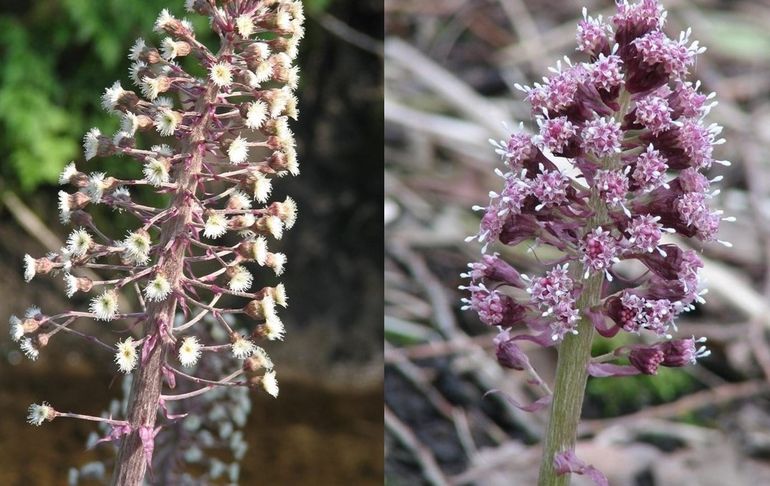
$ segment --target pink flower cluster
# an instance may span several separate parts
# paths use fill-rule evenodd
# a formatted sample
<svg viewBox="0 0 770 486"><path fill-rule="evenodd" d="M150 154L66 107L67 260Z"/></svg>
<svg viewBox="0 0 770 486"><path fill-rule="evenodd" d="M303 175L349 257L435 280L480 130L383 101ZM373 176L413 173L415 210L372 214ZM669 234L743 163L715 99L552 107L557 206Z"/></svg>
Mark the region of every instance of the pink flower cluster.
<svg viewBox="0 0 770 486"><path fill-rule="evenodd" d="M708 179L703 173L715 163L728 163L714 159L714 146L722 143L719 126L703 121L715 102L699 91L700 84L685 80L702 48L689 40L690 30L673 39L664 34L665 12L656 0L643 0L638 3L619 2L616 13L609 21L584 15L577 32L578 49L590 58L583 63L559 62L545 82L519 87L532 107L534 136L522 127L507 140L492 142L507 168L495 171L505 182L501 193L492 192L488 206L474 208L483 212L479 233L469 238L483 243L483 254L491 244L512 246L526 241L530 246L551 245L561 256L543 276L523 276L497 254L483 256L464 277L471 278L465 307L476 311L484 323L500 327L496 353L502 364L521 361L506 350L520 351L511 343L522 338L549 346L578 331L577 323L586 318L602 336L611 337L619 332L644 333L662 341L650 346L630 346L615 354L630 361L619 374L656 373L659 366L684 366L709 353L695 338L672 340L676 317L703 300L698 271L702 264L697 252L663 240L669 233L708 242L717 240L722 212L708 207L716 192L710 186L721 178ZM634 259L648 269L635 279L619 279L616 264ZM598 279L602 292L599 303L578 304L586 287ZM589 366L589 370L602 370L600 363Z"/></svg>

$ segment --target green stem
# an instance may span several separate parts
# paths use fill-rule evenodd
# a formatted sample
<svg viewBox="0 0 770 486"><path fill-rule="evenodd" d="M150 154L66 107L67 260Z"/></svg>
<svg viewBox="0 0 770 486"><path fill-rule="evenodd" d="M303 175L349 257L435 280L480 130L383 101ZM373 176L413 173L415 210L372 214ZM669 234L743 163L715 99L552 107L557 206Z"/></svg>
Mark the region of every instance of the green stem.
<svg viewBox="0 0 770 486"><path fill-rule="evenodd" d="M567 334L559 348L553 397L545 440L538 484L540 486L567 486L570 481L570 474L557 475L554 466L554 458L557 454L571 449L575 446L587 379L587 366L591 358L591 346L594 334L594 327L584 311L599 304L601 300L604 281L604 274L600 272L592 275L584 281L582 290L576 304L582 315L577 327L578 335ZM600 226L606 226L609 221L606 204L600 199L597 188L591 188L589 206L593 213L586 225L587 231ZM631 94L622 88L619 97L619 109L615 116L615 120L621 123L627 113L631 103ZM621 166L621 156L594 161L601 167L617 168ZM582 279L585 268L580 263L573 267L573 278Z"/></svg>
<svg viewBox="0 0 770 486"><path fill-rule="evenodd" d="M554 390L549 419L544 445L538 486L567 486L570 481L570 474L557 475L554 466L554 458L557 454L574 448L579 424L587 379L587 366L591 357L591 346L594 334L594 327L583 311L577 327L577 335L567 334L559 347ZM601 301L604 274L598 271L584 281L582 290L576 304L581 311L597 305ZM594 228L601 225L607 218L606 208L599 198L596 191L592 190L589 204L595 213L588 223L587 228ZM582 264L576 264L573 273L573 278L581 279L585 270Z"/></svg>

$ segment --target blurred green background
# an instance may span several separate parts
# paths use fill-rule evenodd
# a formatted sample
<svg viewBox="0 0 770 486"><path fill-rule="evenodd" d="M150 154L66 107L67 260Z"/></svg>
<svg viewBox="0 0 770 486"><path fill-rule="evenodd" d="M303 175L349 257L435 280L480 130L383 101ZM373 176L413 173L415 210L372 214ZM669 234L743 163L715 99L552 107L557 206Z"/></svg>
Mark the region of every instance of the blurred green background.
<svg viewBox="0 0 770 486"><path fill-rule="evenodd" d="M275 184L276 199L290 193L300 207L299 222L276 249L290 256L284 279L292 301L283 318L288 330L286 342L270 350L281 380L281 399L272 402L256 395L246 437L252 448L243 463L243 484L299 484L311 476L314 484L378 484L382 477L382 335L381 224L382 184L378 172L382 164L382 61L375 49L382 38L382 4L371 0L307 0L307 34L300 47L300 119L292 127L297 137L301 176ZM121 158L83 160L81 138L91 126L110 133L119 123L100 108L100 94L117 79L129 87L127 50L139 36L157 43L151 27L162 7L184 18L183 0L39 0L0 2L0 255L0 296L0 317L2 321L34 304L53 310L72 306L64 296L61 278L42 278L23 284L21 260L24 254L43 255L70 230L59 222L56 208L57 178L62 168L73 159L81 170L128 176L139 170ZM47 400L64 408L97 415L121 391L109 358L74 341L54 340L34 364L21 357L14 343L0 338L0 484L64 484L68 467L111 454L108 446L85 452L85 439L92 426L63 420L35 429L24 422L27 404ZM134 224L130 218L96 210L95 219L107 234L119 234ZM192 15L198 38L210 46L215 42L205 18ZM368 33L362 48L355 33L359 31ZM50 230L49 238L34 225Z"/></svg>

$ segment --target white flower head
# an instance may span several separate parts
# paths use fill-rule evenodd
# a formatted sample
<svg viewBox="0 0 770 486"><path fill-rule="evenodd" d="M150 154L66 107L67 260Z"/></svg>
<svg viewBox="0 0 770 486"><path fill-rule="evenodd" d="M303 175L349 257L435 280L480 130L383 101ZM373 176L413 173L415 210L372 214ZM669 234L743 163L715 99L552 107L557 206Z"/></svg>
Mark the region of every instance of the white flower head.
<svg viewBox="0 0 770 486"><path fill-rule="evenodd" d="M36 260L28 254L25 254L24 259L24 278L26 282L30 282L36 274Z"/></svg>
<svg viewBox="0 0 770 486"><path fill-rule="evenodd" d="M243 38L247 38L251 36L255 30L255 26L251 15L243 14L237 17L235 22L238 32Z"/></svg>
<svg viewBox="0 0 770 486"><path fill-rule="evenodd" d="M264 266L267 260L268 256L267 240L263 236L259 236L253 241L252 253L253 258L260 266Z"/></svg>
<svg viewBox="0 0 770 486"><path fill-rule="evenodd" d="M133 61L138 61L141 54L144 50L146 46L144 39L140 37L135 42L131 48L129 52L128 58Z"/></svg>
<svg viewBox="0 0 770 486"><path fill-rule="evenodd" d="M250 75L250 82L253 87L258 87L263 83L267 82L272 78L273 74L273 67L269 61L264 61L258 64L253 74L253 79ZM253 85L253 82L255 82L256 86Z"/></svg>
<svg viewBox="0 0 770 486"><path fill-rule="evenodd" d="M15 342L17 342L23 337L25 333L22 322L17 316L13 315L9 319L9 331L11 339Z"/></svg>
<svg viewBox="0 0 770 486"><path fill-rule="evenodd" d="M229 289L235 292L243 292L247 290L251 287L253 280L252 274L242 265L235 265L228 273L230 276L230 280L228 284Z"/></svg>
<svg viewBox="0 0 770 486"><path fill-rule="evenodd" d="M252 309L253 313L248 314L256 318L266 320L276 315L275 306L275 302L273 298L270 294L266 294L261 299L252 301L249 305Z"/></svg>
<svg viewBox="0 0 770 486"><path fill-rule="evenodd" d="M167 60L171 60L177 57L179 54L177 47L177 43L170 37L165 37L161 43L161 49L162 57Z"/></svg>
<svg viewBox="0 0 770 486"><path fill-rule="evenodd" d="M263 328L265 337L269 340L283 340L285 333L285 327L283 323L279 317L275 314L271 315L273 316L268 316Z"/></svg>
<svg viewBox="0 0 770 486"><path fill-rule="evenodd" d="M65 281L66 289L66 297L71 298L79 289L78 278L67 272L64 277Z"/></svg>
<svg viewBox="0 0 770 486"><path fill-rule="evenodd" d="M284 154L286 158L286 164L288 172L292 175L295 176L299 175L300 171L299 166L297 159L296 150L292 146L284 147Z"/></svg>
<svg viewBox="0 0 770 486"><path fill-rule="evenodd" d="M111 112L115 112L115 109L121 97L126 91L122 87L119 81L117 81L110 87L106 88L102 96L101 100L102 106L106 111Z"/></svg>
<svg viewBox="0 0 770 486"><path fill-rule="evenodd" d="M42 315L41 309L39 307L35 306L31 306L25 310L25 318L29 319L33 319L37 318Z"/></svg>
<svg viewBox="0 0 770 486"><path fill-rule="evenodd" d="M248 156L248 147L246 139L245 139L239 135L232 141L227 150L228 157L231 163L238 164L245 162Z"/></svg>
<svg viewBox="0 0 770 486"><path fill-rule="evenodd" d="M69 183L72 177L78 174L78 171L74 162L70 162L62 171L59 177L59 184L62 185Z"/></svg>
<svg viewBox="0 0 770 486"><path fill-rule="evenodd" d="M256 345L250 340L239 336L231 346L231 350L234 357L238 359L246 359L254 353L256 349Z"/></svg>
<svg viewBox="0 0 770 486"><path fill-rule="evenodd" d="M275 20L276 26L279 29L283 31L287 31L291 30L292 24L291 25L292 16L287 10L281 10L277 12Z"/></svg>
<svg viewBox="0 0 770 486"><path fill-rule="evenodd" d="M122 130L115 133L113 137L112 141L114 145L120 147L124 140L129 141L126 143L130 144L132 143L130 140L134 138L134 134Z"/></svg>
<svg viewBox="0 0 770 486"><path fill-rule="evenodd" d="M228 209L246 210L251 208L251 200L247 194L240 190L235 190L230 196L228 202Z"/></svg>
<svg viewBox="0 0 770 486"><path fill-rule="evenodd" d="M293 120L297 120L299 113L298 104L298 100L296 96L292 94L288 100L284 111L286 115Z"/></svg>
<svg viewBox="0 0 770 486"><path fill-rule="evenodd" d="M297 206L295 201L291 197L287 196L283 202L277 204L278 208L279 216L282 220L286 229L291 229L294 225L296 221L297 217Z"/></svg>
<svg viewBox="0 0 770 486"><path fill-rule="evenodd" d="M182 115L175 111L165 108L160 110L159 110L154 120L157 130L161 136L170 136L174 134L179 124L182 120Z"/></svg>
<svg viewBox="0 0 770 486"><path fill-rule="evenodd" d="M174 105L173 99L167 96L158 96L152 103L159 109L173 109Z"/></svg>
<svg viewBox="0 0 770 486"><path fill-rule="evenodd" d="M288 306L288 297L283 283L279 283L275 288L274 286L272 293L275 303L285 308Z"/></svg>
<svg viewBox="0 0 770 486"><path fill-rule="evenodd" d="M144 176L149 183L156 187L158 187L169 181L169 173L167 165L163 161L150 157L144 166L143 171Z"/></svg>
<svg viewBox="0 0 770 486"><path fill-rule="evenodd" d="M156 152L160 156L165 156L170 157L174 155L173 149L170 145L166 144L162 144L158 145L154 145L151 147L151 151Z"/></svg>
<svg viewBox="0 0 770 486"><path fill-rule="evenodd" d="M142 75L142 71L147 67L147 63L140 61L132 63L129 69L130 78L134 83L137 86L141 87L142 83L142 79L140 76Z"/></svg>
<svg viewBox="0 0 770 486"><path fill-rule="evenodd" d="M181 364L185 367L190 367L195 365L198 361L202 353L201 349L202 347L196 336L188 336L183 340L178 352L178 357Z"/></svg>
<svg viewBox="0 0 770 486"><path fill-rule="evenodd" d="M261 172L255 172L253 178L253 191L254 199L261 203L263 203L267 201L272 190L272 183L271 179L267 177Z"/></svg>
<svg viewBox="0 0 770 486"><path fill-rule="evenodd" d="M298 86L299 76L299 67L295 65L295 66L290 67L288 71L286 84L293 90L296 90Z"/></svg>
<svg viewBox="0 0 770 486"><path fill-rule="evenodd" d="M291 91L286 87L278 90L273 91L274 95L270 101L270 114L271 118L276 118L283 114L290 99L292 95Z"/></svg>
<svg viewBox="0 0 770 486"><path fill-rule="evenodd" d="M130 193L128 188L124 186L120 186L113 191L112 194L113 200L127 203L131 201ZM118 208L119 211L122 211L122 208Z"/></svg>
<svg viewBox="0 0 770 486"><path fill-rule="evenodd" d="M215 239L224 235L227 231L227 219L223 215L216 213L211 213L206 219L204 227L204 236L208 238Z"/></svg>
<svg viewBox="0 0 770 486"><path fill-rule="evenodd" d="M176 20L170 13L167 9L163 9L159 15L155 23L154 27L154 31L159 33L163 32L166 27L172 22Z"/></svg>
<svg viewBox="0 0 770 486"><path fill-rule="evenodd" d="M233 78L232 66L228 63L224 62L220 62L211 66L209 70L209 75L212 82L219 87L227 87L232 84Z"/></svg>
<svg viewBox="0 0 770 486"><path fill-rule="evenodd" d="M137 264L145 264L149 259L149 253L152 245L149 234L143 231L130 232L121 243L121 246L125 249L123 256L128 261Z"/></svg>
<svg viewBox="0 0 770 486"><path fill-rule="evenodd" d="M101 172L95 172L90 174L85 189L86 194L88 195L92 203L97 204L101 202L105 186L105 182L104 182L106 174Z"/></svg>
<svg viewBox="0 0 770 486"><path fill-rule="evenodd" d="M97 320L106 321L114 320L118 310L118 294L113 290L107 290L95 297L91 300L89 308L90 312L94 314Z"/></svg>
<svg viewBox="0 0 770 486"><path fill-rule="evenodd" d="M70 195L65 191L59 191L58 196L58 203L59 215L60 221L64 224L69 223L71 216L71 212Z"/></svg>
<svg viewBox="0 0 770 486"><path fill-rule="evenodd" d="M137 365L138 359L138 354L134 345L132 337L127 337L126 339L117 343L117 351L114 359L120 370L122 372L126 374L130 373Z"/></svg>
<svg viewBox="0 0 770 486"><path fill-rule="evenodd" d="M90 248L93 242L91 235L84 229L80 228L73 231L69 236L67 242L67 250L73 255L78 256L82 256L86 254Z"/></svg>
<svg viewBox="0 0 770 486"><path fill-rule="evenodd" d="M258 100L249 104L246 117L245 125L249 128L255 130L260 128L265 120L267 115L268 107L264 102Z"/></svg>
<svg viewBox="0 0 770 486"><path fill-rule="evenodd" d="M279 395L279 388L276 376L276 372L274 370L270 370L265 373L260 381L263 388L267 393L275 398Z"/></svg>
<svg viewBox="0 0 770 486"><path fill-rule="evenodd" d="M156 99L162 91L161 90L165 87L161 85L164 81L164 77L159 77L155 78L148 76L144 76L141 81L140 87L142 92L145 97L151 101Z"/></svg>
<svg viewBox="0 0 770 486"><path fill-rule="evenodd" d="M269 232L275 239L279 240L282 238L283 234L284 223L279 217L271 215L271 216L266 217L265 224L266 227Z"/></svg>
<svg viewBox="0 0 770 486"><path fill-rule="evenodd" d="M144 294L148 301L159 302L165 300L172 291L170 283L163 274L158 273L153 280L148 283L144 290Z"/></svg>
<svg viewBox="0 0 770 486"><path fill-rule="evenodd" d="M270 370L274 367L273 363L266 351L262 347L257 346L255 351L253 355L257 360L260 367Z"/></svg>
<svg viewBox="0 0 770 486"><path fill-rule="evenodd" d="M96 156L98 152L99 144L99 137L101 136L101 132L98 128L94 127L88 131L84 137L83 142L84 153L86 160L90 160Z"/></svg>
<svg viewBox="0 0 770 486"><path fill-rule="evenodd" d="M41 404L31 404L28 408L27 422L32 425L39 426L45 421L52 421L55 417L55 411L46 401Z"/></svg>
<svg viewBox="0 0 770 486"><path fill-rule="evenodd" d="M28 359L35 361L39 356L39 351L33 342L30 338L23 338L20 342L20 348Z"/></svg>
<svg viewBox="0 0 770 486"><path fill-rule="evenodd" d="M126 112L122 114L121 121L121 131L128 133L133 136L139 128L139 119L137 115L131 112Z"/></svg>
<svg viewBox="0 0 770 486"><path fill-rule="evenodd" d="M285 115L274 119L273 127L277 138L282 147L294 147L296 143L293 133L289 127L288 123L288 119Z"/></svg>
<svg viewBox="0 0 770 486"><path fill-rule="evenodd" d="M62 247L59 252L61 259L62 265L63 263L62 269L66 272L70 272L72 267L72 252L66 247Z"/></svg>
<svg viewBox="0 0 770 486"><path fill-rule="evenodd" d="M287 259L285 254L281 253L269 253L266 264L268 267L272 268L276 276L280 276L284 271L284 267Z"/></svg>

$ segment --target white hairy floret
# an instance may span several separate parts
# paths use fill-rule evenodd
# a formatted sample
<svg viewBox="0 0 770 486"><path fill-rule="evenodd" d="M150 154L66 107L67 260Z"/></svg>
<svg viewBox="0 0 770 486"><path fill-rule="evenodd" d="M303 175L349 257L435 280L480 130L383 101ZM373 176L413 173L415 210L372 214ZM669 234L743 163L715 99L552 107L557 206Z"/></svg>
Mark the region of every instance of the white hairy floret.
<svg viewBox="0 0 770 486"><path fill-rule="evenodd" d="M95 316L96 320L109 321L115 318L118 310L118 298L117 293L113 290L107 290L98 296L94 297L91 301L89 309Z"/></svg>
<svg viewBox="0 0 770 486"><path fill-rule="evenodd" d="M255 26L252 19L251 15L243 14L237 17L235 22L237 29L239 33L242 37L247 38L253 34L255 30Z"/></svg>
<svg viewBox="0 0 770 486"><path fill-rule="evenodd" d="M226 233L227 229L227 219L223 215L216 213L211 213L205 221L204 230L204 237L215 239L220 237Z"/></svg>
<svg viewBox="0 0 770 486"><path fill-rule="evenodd" d="M219 87L227 87L231 85L233 80L232 66L228 63L224 62L220 62L211 66L209 70L209 75L212 82Z"/></svg>
<svg viewBox="0 0 770 486"><path fill-rule="evenodd" d="M28 254L25 254L24 259L24 278L26 282L30 282L36 274L36 260Z"/></svg>
<svg viewBox="0 0 770 486"><path fill-rule="evenodd" d="M138 264L145 264L149 259L149 252L151 248L151 241L149 235L145 232L133 232L128 234L122 242L122 245L125 250L123 256L127 261Z"/></svg>
<svg viewBox="0 0 770 486"><path fill-rule="evenodd" d="M146 44L144 40L140 36L135 42L131 48L129 52L128 58L134 61L138 61L141 54L145 48Z"/></svg>
<svg viewBox="0 0 770 486"><path fill-rule="evenodd" d="M202 347L196 336L188 336L183 340L178 352L178 357L181 364L185 367L190 367L195 365L198 361L202 353L201 349Z"/></svg>
<svg viewBox="0 0 770 486"><path fill-rule="evenodd" d="M94 127L88 131L84 137L83 141L84 155L86 160L90 160L96 156L98 151L99 143L99 137L101 136L101 132L98 128Z"/></svg>
<svg viewBox="0 0 770 486"><path fill-rule="evenodd" d="M81 228L73 231L69 236L67 242L67 249L72 255L79 256L85 255L91 246L93 242L91 235L83 229Z"/></svg>
<svg viewBox="0 0 770 486"><path fill-rule="evenodd" d="M270 340L283 340L285 333L285 327L283 323L279 317L275 314L268 316L264 325L265 336Z"/></svg>
<svg viewBox="0 0 770 486"><path fill-rule="evenodd" d="M267 393L275 398L279 395L279 388L277 379L276 374L274 370L270 370L265 373L261 380L261 384L263 388Z"/></svg>
<svg viewBox="0 0 770 486"><path fill-rule="evenodd" d="M34 361L39 357L39 351L33 342L30 338L23 338L20 342L20 348L27 358Z"/></svg>
<svg viewBox="0 0 770 486"><path fill-rule="evenodd" d="M74 162L70 162L62 171L59 177L59 184L62 185L69 183L72 177L78 173L76 166Z"/></svg>
<svg viewBox="0 0 770 486"><path fill-rule="evenodd" d="M234 357L238 359L243 359L247 358L253 354L256 349L256 345L250 340L242 337L238 337L231 345L231 350Z"/></svg>
<svg viewBox="0 0 770 486"><path fill-rule="evenodd" d="M245 162L248 156L248 147L246 139L238 135L230 144L227 151L228 157L231 163L238 164Z"/></svg>
<svg viewBox="0 0 770 486"><path fill-rule="evenodd" d="M154 186L157 187L169 181L169 173L166 164L154 158L148 158L146 163L143 169L143 173L147 181Z"/></svg>
<svg viewBox="0 0 770 486"><path fill-rule="evenodd" d="M233 267L233 271L228 285L229 289L235 292L242 292L247 290L251 287L253 280L252 274L242 265L237 265Z"/></svg>
<svg viewBox="0 0 770 486"><path fill-rule="evenodd" d="M157 130L161 136L170 136L174 134L179 124L182 120L182 115L175 111L166 108L159 110L154 120Z"/></svg>
<svg viewBox="0 0 770 486"><path fill-rule="evenodd" d="M114 112L117 105L121 97L125 92L118 80L113 85L105 89L101 100L102 106L106 111L110 112Z"/></svg>
<svg viewBox="0 0 770 486"><path fill-rule="evenodd" d="M132 337L127 337L126 339L117 343L117 351L114 358L121 372L128 374L136 367L138 360L138 354L134 345Z"/></svg>
<svg viewBox="0 0 770 486"><path fill-rule="evenodd" d="M41 404L31 404L28 408L27 422L32 425L39 426L45 421L52 421L55 417L55 410L46 401Z"/></svg>
<svg viewBox="0 0 770 486"><path fill-rule="evenodd" d="M145 297L149 301L157 302L165 300L172 291L170 283L164 275L159 273L155 277L155 278L148 283L144 290Z"/></svg>
<svg viewBox="0 0 770 486"><path fill-rule="evenodd" d="M258 100L249 104L245 125L249 128L255 130L260 128L266 119L268 108L264 102Z"/></svg>

